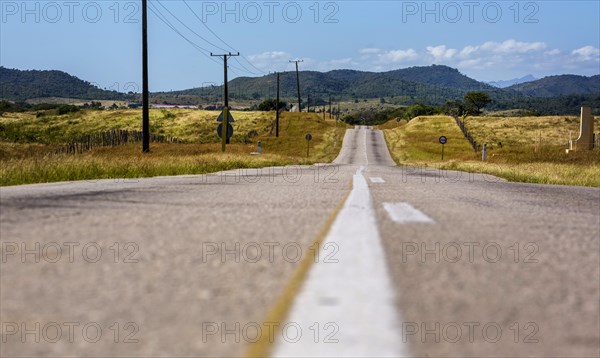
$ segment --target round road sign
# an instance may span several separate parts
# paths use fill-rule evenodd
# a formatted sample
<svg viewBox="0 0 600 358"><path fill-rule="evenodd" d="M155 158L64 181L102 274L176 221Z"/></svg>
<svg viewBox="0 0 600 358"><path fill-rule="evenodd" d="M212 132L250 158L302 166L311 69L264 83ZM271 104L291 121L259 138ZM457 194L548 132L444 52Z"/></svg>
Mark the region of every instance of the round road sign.
<svg viewBox="0 0 600 358"><path fill-rule="evenodd" d="M227 129L227 138L231 138L233 136L233 132L234 130L231 124L228 124ZM222 123L218 125L217 132L219 138L222 138Z"/></svg>
<svg viewBox="0 0 600 358"><path fill-rule="evenodd" d="M447 138L445 136L441 136L439 139L439 142L442 144L446 144L447 142Z"/></svg>
<svg viewBox="0 0 600 358"><path fill-rule="evenodd" d="M312 136L310 133L307 133L305 138L307 141L311 141L313 137Z"/></svg>

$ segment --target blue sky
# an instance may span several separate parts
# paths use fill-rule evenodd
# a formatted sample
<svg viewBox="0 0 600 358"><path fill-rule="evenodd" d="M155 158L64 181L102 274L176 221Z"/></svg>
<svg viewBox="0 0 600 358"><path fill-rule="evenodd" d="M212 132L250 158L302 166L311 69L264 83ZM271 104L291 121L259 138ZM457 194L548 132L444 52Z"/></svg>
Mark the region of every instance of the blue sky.
<svg viewBox="0 0 600 358"><path fill-rule="evenodd" d="M230 77L263 75L275 71L294 70L291 59L304 59L300 69L324 71L343 68L373 71L383 71L414 66L442 64L457 68L466 75L482 81L509 79L531 74L537 77L558 74L594 75L600 73L600 1L265 1L235 1L149 0L150 90L159 91L191 88L224 81L219 58L210 58L209 52L239 51L243 56L232 61ZM55 69L62 70L103 87L122 91L137 90L141 81L141 0L59 1L16 1L0 0L0 66L22 69ZM161 18L169 22L180 34L164 23Z"/></svg>

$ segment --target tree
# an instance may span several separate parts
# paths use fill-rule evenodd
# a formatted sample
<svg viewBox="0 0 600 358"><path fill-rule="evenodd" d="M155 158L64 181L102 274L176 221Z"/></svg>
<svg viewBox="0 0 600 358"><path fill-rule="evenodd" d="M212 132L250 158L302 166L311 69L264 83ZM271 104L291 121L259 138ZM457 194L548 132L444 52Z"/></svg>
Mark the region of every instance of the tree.
<svg viewBox="0 0 600 358"><path fill-rule="evenodd" d="M443 113L443 109L439 107L421 104L422 103L417 103L406 108L404 117L408 120L421 116L435 115L441 113Z"/></svg>
<svg viewBox="0 0 600 358"><path fill-rule="evenodd" d="M458 100L449 100L451 101L447 101L445 106L446 114L455 118L461 117L464 113L465 109L465 107L462 101Z"/></svg>
<svg viewBox="0 0 600 358"><path fill-rule="evenodd" d="M465 104L465 110L466 114L473 115L477 116L481 114L481 109L491 102L491 98L487 93L474 91L472 92L467 92L464 98Z"/></svg>
<svg viewBox="0 0 600 358"><path fill-rule="evenodd" d="M76 106L72 105L62 104L57 109L57 111L58 115L62 115L79 111L79 108Z"/></svg>
<svg viewBox="0 0 600 358"><path fill-rule="evenodd" d="M278 102L274 99L268 99L259 104L258 109L260 111L271 111L276 109L276 102ZM287 108L287 103L280 101L279 104L278 109L283 109Z"/></svg>

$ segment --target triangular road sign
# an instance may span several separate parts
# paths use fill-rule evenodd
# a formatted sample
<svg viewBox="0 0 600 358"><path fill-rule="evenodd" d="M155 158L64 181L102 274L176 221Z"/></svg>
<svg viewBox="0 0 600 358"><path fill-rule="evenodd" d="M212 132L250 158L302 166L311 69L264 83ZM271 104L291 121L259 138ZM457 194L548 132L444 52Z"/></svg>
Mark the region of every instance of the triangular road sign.
<svg viewBox="0 0 600 358"><path fill-rule="evenodd" d="M232 115L230 110L228 113L228 123L230 123L234 122L234 119ZM223 110L218 117L217 120L219 122L223 122Z"/></svg>

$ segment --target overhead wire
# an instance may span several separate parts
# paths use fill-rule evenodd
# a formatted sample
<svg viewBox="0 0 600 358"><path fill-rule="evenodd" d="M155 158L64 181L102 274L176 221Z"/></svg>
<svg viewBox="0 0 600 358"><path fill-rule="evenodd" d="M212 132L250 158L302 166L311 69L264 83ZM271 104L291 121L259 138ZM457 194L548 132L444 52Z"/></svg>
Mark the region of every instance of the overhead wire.
<svg viewBox="0 0 600 358"><path fill-rule="evenodd" d="M188 3L186 0L182 0L183 2L203 26L214 36L233 51L238 51L234 47L229 44L224 40L205 23L198 15ZM253 68L259 72L257 73L249 70L244 66L236 59L235 59L238 64L246 69L249 73L254 74L268 74L262 70L257 67L249 60L242 54L239 55Z"/></svg>
<svg viewBox="0 0 600 358"><path fill-rule="evenodd" d="M219 62L213 58L209 55L210 51L204 48L188 38L177 29L164 15L160 10L153 5L153 2L148 2L148 9L160 20L167 26L181 37L193 47L206 57L210 59L215 62Z"/></svg>
<svg viewBox="0 0 600 358"><path fill-rule="evenodd" d="M197 33L182 21L158 0L148 1L148 9L162 22L174 32L205 57L217 64L222 65L222 62L217 60L212 54L212 52L206 48L200 45L195 41L191 39L179 30L159 8L153 3L158 3L164 10L188 30L198 37L212 46L226 52L231 52L221 47L216 45ZM257 73L252 71L238 61L236 57L232 57L242 68L236 66L230 63L228 65L228 70L238 77L242 75L237 71L244 72L256 75ZM257 68L252 63L247 60L245 60L253 66L251 67ZM225 43L229 47L233 49L232 47ZM216 34L215 35L222 41Z"/></svg>
<svg viewBox="0 0 600 358"><path fill-rule="evenodd" d="M148 2L149 10L160 20L167 26L181 37L204 56L218 64L222 63L211 56L210 57L211 51L199 45L195 42L191 40L175 27L161 11L161 10L152 3L156 2L160 3L161 2L156 0L154 1ZM237 76L241 75L233 69L239 70L243 72L244 70L236 67L229 64L229 68L231 72ZM176 18L172 12L165 8L169 14L174 17L181 23L189 30L193 32L193 31L177 18ZM163 8L164 8L164 5L160 4Z"/></svg>
<svg viewBox="0 0 600 358"><path fill-rule="evenodd" d="M157 3L163 8L174 18L181 24L191 32L199 38L216 48L223 51L229 51L215 44L202 36L195 31L187 25L174 14L166 7L164 6L160 0L153 0Z"/></svg>

